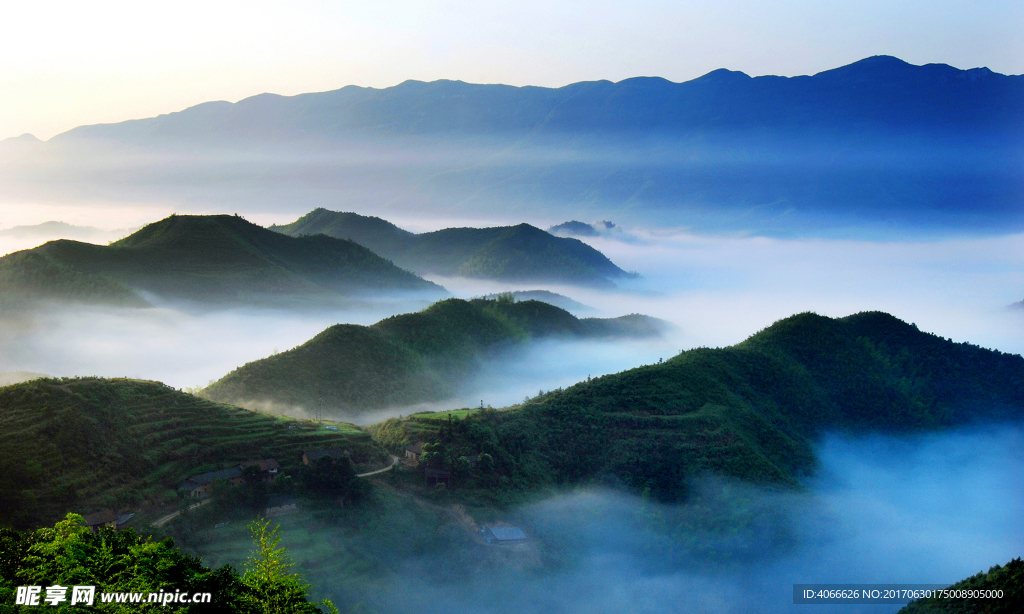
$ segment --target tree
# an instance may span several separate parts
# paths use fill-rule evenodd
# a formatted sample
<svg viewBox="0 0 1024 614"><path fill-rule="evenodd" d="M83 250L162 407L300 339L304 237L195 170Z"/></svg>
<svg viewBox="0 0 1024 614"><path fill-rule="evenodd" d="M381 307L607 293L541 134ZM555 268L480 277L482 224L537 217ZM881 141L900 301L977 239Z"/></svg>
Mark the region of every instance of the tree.
<svg viewBox="0 0 1024 614"><path fill-rule="evenodd" d="M249 526L254 544L254 551L245 564L246 570L241 581L251 589L251 593L246 596L255 610L264 614L293 613L320 613L319 609L307 600L308 585L304 584L299 575L291 572L293 565L284 547L279 546L282 533L280 526L270 527L271 521L263 518L252 521Z"/></svg>

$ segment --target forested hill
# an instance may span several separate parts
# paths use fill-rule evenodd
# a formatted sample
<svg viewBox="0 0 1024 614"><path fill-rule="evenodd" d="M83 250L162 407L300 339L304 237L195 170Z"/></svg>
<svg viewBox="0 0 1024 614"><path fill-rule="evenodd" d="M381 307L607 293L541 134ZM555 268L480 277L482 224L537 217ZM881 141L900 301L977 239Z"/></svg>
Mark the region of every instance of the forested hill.
<svg viewBox="0 0 1024 614"><path fill-rule="evenodd" d="M312 409L319 406L333 412L358 411L442 400L454 396L462 383L472 376L482 362L531 339L553 337L576 339L611 337L647 337L660 335L665 322L636 314L613 319L579 318L557 307L534 300L517 302L507 295L497 299L443 300L418 313L393 316L370 326L343 324L332 326L301 346L242 366L202 391L210 399L245 405L263 406L267 402Z"/></svg>
<svg viewBox="0 0 1024 614"><path fill-rule="evenodd" d="M806 313L785 319L731 348L689 350L665 362L599 378L541 396L508 411L481 411L451 422L432 420L426 436L422 419L390 420L374 428L379 438L392 447L425 438L438 443L430 462L455 469L460 457L486 452L495 459L495 475L504 477L509 492L527 492L541 485L598 481L621 485L670 501L684 497L686 479L709 472L764 483L794 484L798 477L814 469L813 441L827 431L904 433L945 428L989 420L1024 420L1024 358L938 338L884 313L870 312L837 319Z"/></svg>
<svg viewBox="0 0 1024 614"><path fill-rule="evenodd" d="M256 303L302 300L325 300L368 291L420 291L434 297L445 295L444 289L396 266L354 242L322 236L291 238L250 223L237 215L189 216L172 215L106 247L62 239L0 258L0 289L7 298L66 300L137 305L145 304L138 291L147 291L168 298L205 302Z"/></svg>
<svg viewBox="0 0 1024 614"><path fill-rule="evenodd" d="M615 285L613 280L631 277L599 251L576 239L557 237L528 224L506 227L478 228L451 228L420 234L408 232L380 218L364 216L349 212L336 212L318 208L289 225L274 226L270 229L292 236L319 234L352 240L403 267L418 273L493 279L514 282L542 282L611 287Z"/></svg>
<svg viewBox="0 0 1024 614"><path fill-rule="evenodd" d="M317 425L283 419L206 401L156 382L120 379L83 378L79 379L40 379L0 388L0 502L0 525L31 526L55 520L70 512L87 513L107 506L115 509L157 506L178 500L174 489L188 476L232 466L240 462L272 457L287 467L297 464L302 449L339 447L352 450L354 459L361 462L380 461L383 455L366 434L351 426L339 425L339 431L326 431Z"/></svg>

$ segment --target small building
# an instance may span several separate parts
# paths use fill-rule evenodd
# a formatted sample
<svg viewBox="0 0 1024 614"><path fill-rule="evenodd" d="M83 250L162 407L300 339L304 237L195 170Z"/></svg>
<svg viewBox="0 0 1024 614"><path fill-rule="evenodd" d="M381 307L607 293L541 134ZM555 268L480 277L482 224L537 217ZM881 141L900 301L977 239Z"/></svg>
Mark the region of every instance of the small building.
<svg viewBox="0 0 1024 614"><path fill-rule="evenodd" d="M185 490L193 497L205 497L209 495L215 482L220 481L225 481L232 485L239 485L243 482L242 474L242 470L237 466L230 468L196 475L189 477L180 484L178 488Z"/></svg>
<svg viewBox="0 0 1024 614"><path fill-rule="evenodd" d="M336 461L342 458L347 458L349 454L348 450L336 449L324 449L320 450L308 450L302 452L302 462L306 465L316 465L320 458L331 457Z"/></svg>
<svg viewBox="0 0 1024 614"><path fill-rule="evenodd" d="M83 517L84 524L93 532L97 534L102 527L109 527L117 529L118 516L110 507L84 516Z"/></svg>
<svg viewBox="0 0 1024 614"><path fill-rule="evenodd" d="M425 480L427 486L436 486L443 484L447 487L451 487L451 472L447 470L427 468L424 472Z"/></svg>
<svg viewBox="0 0 1024 614"><path fill-rule="evenodd" d="M406 446L405 449L405 459L411 464L417 464L419 461L422 455L425 442L418 442L418 443Z"/></svg>
<svg viewBox="0 0 1024 614"><path fill-rule="evenodd" d="M298 510L297 502L292 497L272 497L267 502L264 514L267 517L281 516L297 512Z"/></svg>
<svg viewBox="0 0 1024 614"><path fill-rule="evenodd" d="M249 467L257 467L264 473L264 481L269 482L273 480L279 472L280 466L278 462L272 458L243 462L238 465L239 469L243 471Z"/></svg>
<svg viewBox="0 0 1024 614"><path fill-rule="evenodd" d="M135 515L135 513L130 513L126 514L122 514L117 516L115 528L119 530L125 526Z"/></svg>
<svg viewBox="0 0 1024 614"><path fill-rule="evenodd" d="M486 543L491 544L506 544L522 542L526 540L526 536L518 527L508 526L494 526L481 529L481 534Z"/></svg>

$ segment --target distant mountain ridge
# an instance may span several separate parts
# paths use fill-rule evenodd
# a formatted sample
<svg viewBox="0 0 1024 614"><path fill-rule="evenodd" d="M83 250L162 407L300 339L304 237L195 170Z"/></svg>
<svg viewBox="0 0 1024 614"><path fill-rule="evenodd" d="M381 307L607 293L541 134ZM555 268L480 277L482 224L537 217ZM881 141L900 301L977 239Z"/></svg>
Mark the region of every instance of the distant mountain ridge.
<svg viewBox="0 0 1024 614"><path fill-rule="evenodd" d="M701 230L749 230L769 234L842 234L847 229L1013 232L1024 229L1024 75L1001 75L982 68L962 70L941 64L914 66L893 57L877 56L808 77L751 76L722 69L680 84L654 77L576 83L558 88L410 81L384 89L353 87L288 97L264 93L235 103L211 102L154 118L75 128L44 143L5 142L0 148L0 176L19 193L141 200L176 195L195 203L233 203L299 213L290 203L384 213L408 212L481 216L509 207L539 217L598 219L685 225Z"/></svg>
<svg viewBox="0 0 1024 614"><path fill-rule="evenodd" d="M323 236L292 238L267 230L236 216L186 216L172 215L106 247L62 239L0 258L0 287L9 298L65 300L136 305L146 304L139 291L151 292L166 298L206 302L240 304L327 300L368 291L418 291L437 297L445 294L444 289L397 267L355 243Z"/></svg>
<svg viewBox="0 0 1024 614"><path fill-rule="evenodd" d="M198 130L213 136L238 135L254 126L263 127L257 134L293 133L335 135L364 131L397 135L494 133L513 135L541 132L564 134L599 132L686 132L711 126L733 129L772 127L844 130L843 126L861 131L867 123L874 129L900 132L940 126L956 130L992 128L995 132L1019 137L1022 127L1014 123L1024 112L1024 76L1002 75L983 68L960 70L944 64L912 65L891 56L876 56L810 76L786 77L771 76L751 77L741 72L719 69L691 81L676 83L657 77L635 77L615 83L608 81L581 82L558 88L481 85L445 80L431 82L407 81L394 87L379 89L348 86L338 90L287 97L266 93L234 103L210 102L156 118L80 127L54 137L56 141L84 137L142 140L150 138L190 138Z"/></svg>
<svg viewBox="0 0 1024 614"><path fill-rule="evenodd" d="M271 230L294 236L320 234L352 240L393 261L397 265L417 273L494 279L504 281L564 283L614 288L614 280L635 277L619 268L599 251L575 239L556 237L527 223L509 227L475 228L451 228L420 234L408 232L382 219L349 212L334 212L318 208L289 225L271 226Z"/></svg>

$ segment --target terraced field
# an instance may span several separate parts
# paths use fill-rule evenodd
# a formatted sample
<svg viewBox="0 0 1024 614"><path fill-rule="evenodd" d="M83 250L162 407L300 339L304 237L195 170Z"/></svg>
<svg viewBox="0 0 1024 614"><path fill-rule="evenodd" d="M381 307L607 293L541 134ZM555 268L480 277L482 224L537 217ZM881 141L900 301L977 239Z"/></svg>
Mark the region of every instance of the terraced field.
<svg viewBox="0 0 1024 614"><path fill-rule="evenodd" d="M160 505L175 501L177 484L188 475L226 467L247 460L274 456L286 469L298 463L302 449L337 447L351 449L354 461L367 465L384 464L388 457L368 435L353 425L336 424L338 431L326 430L324 424L267 415L201 399L156 382L121 379L82 378L78 379L43 379L0 388L0 465L6 469L0 473L0 523L27 525L49 522L69 511L88 511L93 508Z"/></svg>

